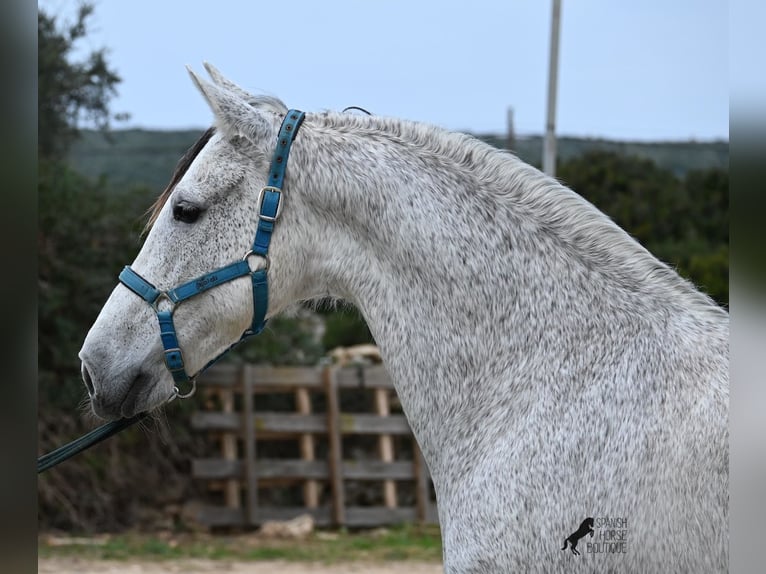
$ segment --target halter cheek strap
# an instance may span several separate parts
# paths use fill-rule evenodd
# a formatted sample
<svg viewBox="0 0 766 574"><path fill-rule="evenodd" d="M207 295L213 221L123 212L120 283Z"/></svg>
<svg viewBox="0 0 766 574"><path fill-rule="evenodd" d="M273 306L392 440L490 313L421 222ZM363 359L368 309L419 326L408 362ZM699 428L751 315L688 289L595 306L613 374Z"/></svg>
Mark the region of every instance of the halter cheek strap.
<svg viewBox="0 0 766 574"><path fill-rule="evenodd" d="M282 204L282 189L290 148L305 117L304 111L289 110L282 123L278 137L277 145L272 158L267 185L260 190L257 201L258 209L258 222L252 247L241 260L215 270L166 291L160 290L133 270L130 266L126 266L119 275L119 281L153 308L157 316L160 328L160 336L164 350L164 361L176 384L172 398L187 398L193 394L196 387L195 378L240 342L262 331L266 323L265 315L268 309L268 287L267 274L269 267L268 251L275 224L281 214ZM184 301L222 284L249 275L251 279L253 302L253 316L251 325L238 341L208 363L191 377L186 372L183 354L179 344L173 319L175 308ZM251 271L248 261L252 255L266 258L266 268ZM192 384L191 390L182 394L177 385L188 382ZM160 310L160 305L164 302L169 308Z"/></svg>

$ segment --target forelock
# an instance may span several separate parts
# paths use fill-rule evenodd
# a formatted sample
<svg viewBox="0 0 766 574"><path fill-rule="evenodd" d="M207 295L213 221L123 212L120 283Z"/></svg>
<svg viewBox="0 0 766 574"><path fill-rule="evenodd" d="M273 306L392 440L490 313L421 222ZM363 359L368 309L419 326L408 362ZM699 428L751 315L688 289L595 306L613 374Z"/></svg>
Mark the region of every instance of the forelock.
<svg viewBox="0 0 766 574"><path fill-rule="evenodd" d="M193 162L215 133L216 129L210 126L201 136L184 154L179 160L175 168L170 181L163 191L148 210L148 220L145 228L145 232L149 230L158 218L160 212L178 183L184 176Z"/></svg>

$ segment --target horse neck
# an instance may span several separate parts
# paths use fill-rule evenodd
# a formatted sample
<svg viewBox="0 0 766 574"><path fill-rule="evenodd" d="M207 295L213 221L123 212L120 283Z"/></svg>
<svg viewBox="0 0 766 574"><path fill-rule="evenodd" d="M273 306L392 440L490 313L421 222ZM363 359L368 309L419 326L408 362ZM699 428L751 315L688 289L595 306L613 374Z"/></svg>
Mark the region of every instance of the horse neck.
<svg viewBox="0 0 766 574"><path fill-rule="evenodd" d="M322 291L349 300L361 310L379 346L419 440L435 430L428 420L451 420L451 433L464 422L477 419L465 407L513 399L518 406L530 377L516 376L513 389L508 383L511 372L521 373L525 364L553 372L559 367L557 359L573 352L587 339L596 347L608 345L606 338L636 332L638 324L660 324L677 303L667 282L683 282L582 199L511 156L461 138L443 145L469 145L456 156L404 139L371 130L356 134L329 131L307 135L308 145L302 157L304 177L298 182L316 219L315 253L308 281ZM594 219L608 236L599 241L596 232L577 238L570 229L592 225ZM470 155L476 163L496 163L495 169L473 168ZM572 211L567 219L555 203L564 201ZM610 238L619 239L617 249L609 244Z"/></svg>

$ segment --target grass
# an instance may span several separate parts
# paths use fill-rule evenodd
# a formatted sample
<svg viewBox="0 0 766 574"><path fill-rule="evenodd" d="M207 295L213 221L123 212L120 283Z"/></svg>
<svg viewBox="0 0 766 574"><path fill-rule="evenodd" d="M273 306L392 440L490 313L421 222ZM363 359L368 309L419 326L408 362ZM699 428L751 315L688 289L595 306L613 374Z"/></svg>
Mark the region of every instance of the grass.
<svg viewBox="0 0 766 574"><path fill-rule="evenodd" d="M420 561L437 562L441 560L441 543L438 527L405 525L392 528L355 532L316 532L302 541L265 539L254 534L220 535L177 533L162 533L156 534L134 533L108 535L92 538L72 538L41 535L38 542L38 556L42 558L73 557L96 560L164 560L197 559L249 561L276 560L328 563L366 561Z"/></svg>

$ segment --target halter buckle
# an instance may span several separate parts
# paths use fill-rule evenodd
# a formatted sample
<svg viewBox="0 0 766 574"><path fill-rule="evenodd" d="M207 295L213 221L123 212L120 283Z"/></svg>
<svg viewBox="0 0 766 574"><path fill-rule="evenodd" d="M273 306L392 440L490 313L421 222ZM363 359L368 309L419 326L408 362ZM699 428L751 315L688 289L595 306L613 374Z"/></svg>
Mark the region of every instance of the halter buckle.
<svg viewBox="0 0 766 574"><path fill-rule="evenodd" d="M282 190L278 187L266 185L260 190L257 198L258 219L273 223L279 218L282 210L282 205L281 196ZM274 216L265 215L262 211L264 194L267 191L278 194L278 201L276 211Z"/></svg>

